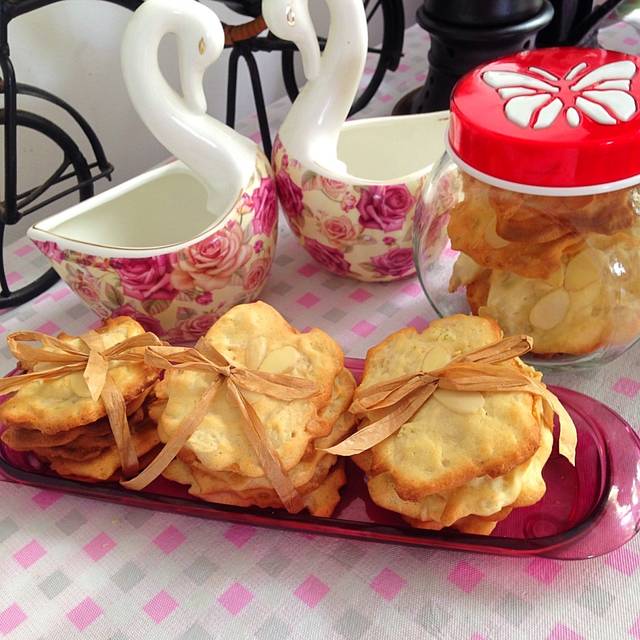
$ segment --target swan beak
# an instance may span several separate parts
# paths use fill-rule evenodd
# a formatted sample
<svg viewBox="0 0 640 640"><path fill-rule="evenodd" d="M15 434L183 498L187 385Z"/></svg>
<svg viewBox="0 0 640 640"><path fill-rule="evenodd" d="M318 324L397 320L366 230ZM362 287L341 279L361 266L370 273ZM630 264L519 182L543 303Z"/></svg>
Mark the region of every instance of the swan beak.
<svg viewBox="0 0 640 640"><path fill-rule="evenodd" d="M308 0L262 0L262 15L270 31L280 39L292 42L296 45L301 54L304 73L307 80L315 80L320 73L321 53L316 31L309 11ZM348 0L338 0L343 3Z"/></svg>
<svg viewBox="0 0 640 640"><path fill-rule="evenodd" d="M188 108L198 115L204 115L207 110L207 102L203 86L203 74L196 71L186 63L180 74L183 96Z"/></svg>

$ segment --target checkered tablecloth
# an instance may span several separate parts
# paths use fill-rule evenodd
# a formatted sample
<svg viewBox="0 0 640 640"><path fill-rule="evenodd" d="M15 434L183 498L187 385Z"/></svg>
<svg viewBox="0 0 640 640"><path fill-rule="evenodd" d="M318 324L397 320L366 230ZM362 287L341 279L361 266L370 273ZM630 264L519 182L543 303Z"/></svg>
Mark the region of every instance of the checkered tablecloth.
<svg viewBox="0 0 640 640"><path fill-rule="evenodd" d="M319 638L355 640L367 638L519 639L576 640L583 638L640 638L640 537L608 557L570 564L544 559L505 559L311 536L214 522L116 506L55 493L0 483L0 637L34 640L177 638L182 640ZM367 348L401 326L425 327L434 316L416 280L384 285L367 285L331 276L312 264L283 225L274 271L263 297L301 328L312 325L330 332L351 356L362 356ZM548 375L548 380L589 394L610 405L640 429L640 348L636 347L615 363L593 372ZM65 285L58 284L33 302L0 315L0 334L19 329L82 332L97 320ZM406 54L397 73L389 75L365 115L388 114L396 99L423 81L427 39L417 27L407 31ZM43 264L36 249L21 240L8 251L9 281L19 284ZM609 47L640 51L636 26L623 23L602 33L601 39ZM269 110L276 127L289 105L285 99ZM3 372L13 367L5 346L0 351ZM256 137L256 121L248 121L243 130Z"/></svg>

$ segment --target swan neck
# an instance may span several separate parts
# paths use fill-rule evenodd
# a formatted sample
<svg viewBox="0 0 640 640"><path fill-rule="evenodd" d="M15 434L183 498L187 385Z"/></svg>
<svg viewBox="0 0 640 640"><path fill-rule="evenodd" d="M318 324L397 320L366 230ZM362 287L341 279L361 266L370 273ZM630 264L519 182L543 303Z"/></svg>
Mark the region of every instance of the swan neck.
<svg viewBox="0 0 640 640"><path fill-rule="evenodd" d="M159 67L158 51L162 38L168 33L176 33L180 37L180 15L171 15L172 23L149 21L135 23L138 28L128 29L123 42L122 63L124 78L134 108L154 137L174 156L183 162L204 184L209 194L209 207L212 213L223 214L231 207L241 190L250 180L255 170L257 147L253 143L205 113L199 113L189 108L184 98L169 86Z"/></svg>
<svg viewBox="0 0 640 640"><path fill-rule="evenodd" d="M324 0L329 8L330 22L329 31L325 48L322 57L322 65L324 74L331 74L333 81L339 75L346 75L349 79L351 93L347 113L355 97L365 65L368 39L366 16L361 0Z"/></svg>
<svg viewBox="0 0 640 640"><path fill-rule="evenodd" d="M346 173L346 169L337 157L338 138L357 93L365 65L368 43L366 17L361 0L325 0L330 13L330 26L326 44L321 58L320 71L317 77L307 82L294 103L281 130L281 138L285 147L294 149L293 153L303 162L307 161L322 165L334 172Z"/></svg>

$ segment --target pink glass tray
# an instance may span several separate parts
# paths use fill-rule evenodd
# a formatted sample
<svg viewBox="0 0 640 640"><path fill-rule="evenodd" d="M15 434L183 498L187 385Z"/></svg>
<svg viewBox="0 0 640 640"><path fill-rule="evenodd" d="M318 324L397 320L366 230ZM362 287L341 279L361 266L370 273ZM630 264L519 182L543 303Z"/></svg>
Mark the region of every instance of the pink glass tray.
<svg viewBox="0 0 640 640"><path fill-rule="evenodd" d="M630 540L640 529L640 438L620 416L602 404L582 394L562 388L552 388L574 419L578 432L578 445L575 468L559 455L556 446L544 470L547 492L540 502L529 508L517 509L497 527L491 536L466 535L448 529L440 532L423 531L411 528L399 516L375 506L369 498L362 474L352 463L347 463L348 484L342 491L342 499L332 518L316 518L304 513L292 515L283 511L233 507L202 502L188 495L185 488L161 479L139 493L128 491L115 484L88 484L61 478L49 473L28 455L17 453L0 444L0 480L65 492L120 504L218 520L389 543L515 556L539 555L564 560L586 559L613 551ZM363 360L347 359L347 365L357 377L362 373Z"/></svg>

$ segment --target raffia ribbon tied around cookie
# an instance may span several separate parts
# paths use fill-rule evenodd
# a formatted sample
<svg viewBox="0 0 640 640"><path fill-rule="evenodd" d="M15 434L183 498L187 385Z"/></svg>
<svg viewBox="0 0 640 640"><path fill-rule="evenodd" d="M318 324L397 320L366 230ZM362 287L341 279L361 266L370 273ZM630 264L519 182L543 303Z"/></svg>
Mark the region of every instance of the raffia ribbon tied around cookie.
<svg viewBox="0 0 640 640"><path fill-rule="evenodd" d="M139 472L139 463L129 428L124 397L109 373L109 363L115 361L143 363L145 347L164 344L158 337L151 333L145 333L127 339L105 349L100 334L91 331L80 339L82 346L78 349L56 338L40 332L23 331L10 334L7 339L8 348L22 366L32 370L28 373L0 379L0 394L17 391L24 385L32 381L56 379L75 372L81 372L93 401L102 399L121 461L122 472L127 477ZM42 347L35 347L28 343L40 343ZM43 367L38 370L34 367Z"/></svg>
<svg viewBox="0 0 640 640"><path fill-rule="evenodd" d="M190 414L182 422L153 462L134 479L122 483L126 488L141 490L159 476L180 451L205 417L211 402L221 388L225 386L229 398L236 404L243 418L244 432L256 455L263 470L286 509L293 514L301 511L304 506L302 499L284 470L277 453L272 446L263 424L252 406L245 397L243 391L251 391L285 401L311 398L320 391L315 383L307 379L281 374L275 374L247 369L231 364L220 352L204 340L200 340L194 348L168 347L153 347L146 350L145 359L149 365L162 369L187 370L199 371L214 375L212 382Z"/></svg>
<svg viewBox="0 0 640 640"><path fill-rule="evenodd" d="M387 411L386 415L365 427L335 446L322 450L328 453L343 456L353 456L371 448L396 432L417 413L438 388L465 392L527 392L540 397L543 403L545 423L552 426L554 414L558 416L560 428L559 443L559 452L575 465L576 432L572 419L557 398L540 382L529 377L521 371L503 363L531 351L533 340L527 336L513 336L457 357L442 368L429 372L416 372L362 389L358 389L350 411L359 416L375 410Z"/></svg>

